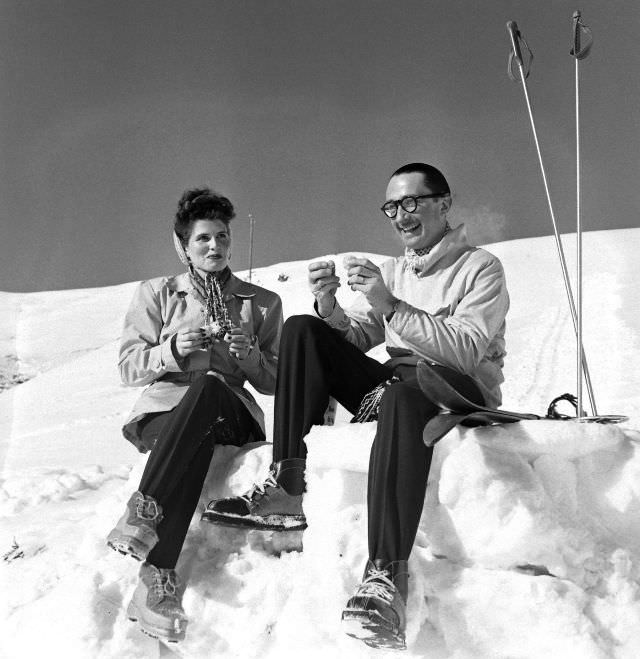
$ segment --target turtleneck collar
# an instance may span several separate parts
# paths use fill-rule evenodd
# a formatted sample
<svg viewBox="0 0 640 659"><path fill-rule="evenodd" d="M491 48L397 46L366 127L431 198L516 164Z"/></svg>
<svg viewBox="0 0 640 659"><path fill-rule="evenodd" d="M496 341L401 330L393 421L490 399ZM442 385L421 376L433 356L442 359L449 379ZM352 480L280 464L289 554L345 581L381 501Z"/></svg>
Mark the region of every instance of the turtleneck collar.
<svg viewBox="0 0 640 659"><path fill-rule="evenodd" d="M445 233L440 241L433 246L427 254L419 255L415 250L405 250L405 268L413 270L417 277L424 277L439 262L443 259L452 257L457 258L459 254L467 250L471 247L468 242L464 223ZM413 251L413 255L408 253Z"/></svg>

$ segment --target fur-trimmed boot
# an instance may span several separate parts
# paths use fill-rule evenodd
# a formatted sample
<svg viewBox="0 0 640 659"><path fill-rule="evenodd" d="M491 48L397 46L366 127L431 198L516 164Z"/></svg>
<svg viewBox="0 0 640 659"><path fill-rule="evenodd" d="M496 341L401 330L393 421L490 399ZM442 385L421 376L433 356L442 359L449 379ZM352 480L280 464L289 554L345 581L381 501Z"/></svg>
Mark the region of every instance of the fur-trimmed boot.
<svg viewBox="0 0 640 659"><path fill-rule="evenodd" d="M124 555L130 555L137 560L144 561L153 547L158 541L158 536L156 532L157 526L163 518L161 507L153 497L143 495L141 492L137 491L132 494L127 504L127 510L107 537L107 545Z"/></svg>
<svg viewBox="0 0 640 659"><path fill-rule="evenodd" d="M174 569L159 569L149 563L144 562L140 569L140 579L127 610L127 616L131 621L138 622L140 627L143 632L155 638L160 638L170 642L177 642L184 639L188 620L182 607L182 600L183 588Z"/></svg>
<svg viewBox="0 0 640 659"><path fill-rule="evenodd" d="M289 458L273 464L265 481L261 484L255 484L245 495L210 501L202 516L203 520L216 524L265 530L287 531L304 529L307 525L302 508L302 498L305 487L304 475L305 460L301 458Z"/></svg>
<svg viewBox="0 0 640 659"><path fill-rule="evenodd" d="M349 636L363 640L368 646L376 648L405 649L406 605L408 590L408 569L406 560L388 562L378 558L367 562L362 582L342 613L343 628Z"/></svg>

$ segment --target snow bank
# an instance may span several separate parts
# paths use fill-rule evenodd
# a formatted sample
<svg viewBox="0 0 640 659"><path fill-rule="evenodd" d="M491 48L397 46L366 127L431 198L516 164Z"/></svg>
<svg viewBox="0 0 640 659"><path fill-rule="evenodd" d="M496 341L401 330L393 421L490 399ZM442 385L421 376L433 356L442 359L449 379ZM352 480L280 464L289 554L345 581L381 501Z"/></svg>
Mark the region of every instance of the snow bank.
<svg viewBox="0 0 640 659"><path fill-rule="evenodd" d="M504 427L454 430L437 446L420 528L410 561L411 581L407 638L410 656L538 657L545 653L565 657L632 657L640 651L640 604L638 594L640 555L640 459L639 446L618 427L560 421L531 421ZM340 609L358 582L366 557L366 476L368 451L375 431L373 423L358 427L314 428L308 437L308 490L304 506L310 525L305 536L304 560L309 571L320 570L333 586L325 592L323 616ZM627 622L610 626L620 616Z"/></svg>
<svg viewBox="0 0 640 659"><path fill-rule="evenodd" d="M635 435L614 427L534 420L506 427L452 430L437 446L422 521L411 560L407 657L539 657L544 653L565 657L635 657L640 649L640 454ZM332 427L314 427L308 437L308 490L303 503L310 527L306 531L281 534L239 531L201 524L196 513L178 568L189 584L183 601L191 621L186 639L175 651L186 657L383 657L340 631L340 611L359 581L366 558L366 471L375 425L339 423ZM141 455L132 469L45 472L4 482L1 501L5 515L0 542L8 550L2 567L4 601L0 627L4 657L51 656L51 647L64 648L64 657L157 657L158 645L125 619L124 611L136 583L138 564L107 549L103 541L139 480L145 459ZM243 448L217 448L199 510L211 498L242 492L264 477L271 461L271 445L262 443ZM579 434L579 441L558 441Z"/></svg>
<svg viewBox="0 0 640 659"><path fill-rule="evenodd" d="M500 428L453 431L437 446L421 525L411 557L407 656L443 659L635 658L640 655L640 458L638 452L640 405L638 359L637 261L640 229L585 233L585 342L600 412L628 414L632 421L624 427L581 426L568 422L525 422ZM140 390L120 387L114 365L120 325L135 283L100 289L0 296L8 311L0 322L0 345L9 365L33 378L0 394L0 656L10 659L39 657L144 659L159 656L158 643L140 633L123 615L137 580L138 564L107 549L105 539L139 480L145 459L121 438L119 428ZM303 533L276 534L234 531L201 524L196 513L177 569L188 581L184 604L191 621L186 640L174 651L188 658L387 657L345 636L340 629L340 611L360 579L366 556L366 473L375 424L348 425L340 413L335 427L314 428L309 436L308 490L304 504L310 527ZM574 338L551 237L492 245L506 268L512 302L508 320L505 407L542 413L551 397L574 388ZM243 492L267 473L272 447L263 443L245 449L217 448L199 508L211 498ZM254 280L282 295L286 316L309 311L305 260L255 270ZM273 398L257 395L271 429ZM347 305L352 292L344 285L337 295ZM603 350L601 336L612 337ZM334 256L339 272L343 255Z"/></svg>

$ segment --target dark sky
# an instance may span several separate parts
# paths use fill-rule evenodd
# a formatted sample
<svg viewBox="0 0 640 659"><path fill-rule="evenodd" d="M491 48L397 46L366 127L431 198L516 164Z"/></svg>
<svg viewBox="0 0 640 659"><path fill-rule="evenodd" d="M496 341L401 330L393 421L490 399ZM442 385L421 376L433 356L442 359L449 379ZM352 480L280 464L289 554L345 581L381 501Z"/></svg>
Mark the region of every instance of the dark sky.
<svg viewBox="0 0 640 659"><path fill-rule="evenodd" d="M579 7L596 40L590 56L581 65L583 220L585 230L637 226L640 215L640 122L639 65L640 4L636 0L570 3L563 0L495 2L447 0L288 0L169 1L5 0L0 6L0 82L3 92L0 105L2 232L0 290L17 291L103 286L181 271L169 235L176 202L184 188L208 182L235 203L233 268L248 267L248 212L256 218L254 266L352 250L394 254L400 251L379 209L390 172L407 161L422 160L442 168L454 191L454 221L467 221L472 236L480 243L552 233L521 86L506 77L509 44L505 23L515 19L535 55L529 87L558 222L563 233L575 228L574 60L569 56L572 11Z"/></svg>

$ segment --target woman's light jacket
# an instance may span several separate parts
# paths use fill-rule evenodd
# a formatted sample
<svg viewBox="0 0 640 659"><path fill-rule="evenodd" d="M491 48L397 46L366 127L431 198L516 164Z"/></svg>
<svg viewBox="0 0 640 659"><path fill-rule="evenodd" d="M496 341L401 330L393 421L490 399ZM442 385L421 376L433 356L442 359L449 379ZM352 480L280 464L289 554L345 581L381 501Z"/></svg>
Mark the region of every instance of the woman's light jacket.
<svg viewBox="0 0 640 659"><path fill-rule="evenodd" d="M264 414L244 384L247 380L259 393L274 394L280 336L283 322L282 305L280 298L276 293L242 280L232 274L222 292L232 321L254 337L254 346L246 359L238 360L229 353L228 344L219 341L207 350L199 350L181 359L175 349L176 332L184 329L201 327L204 323L203 305L194 297L188 273L172 277L162 277L141 282L136 290L125 319L119 354L119 368L122 381L125 385L147 387L137 401L123 428L123 433L142 453L150 449L141 440L138 423L147 413L169 411L179 403L191 383L200 376L210 373L221 379L237 394L264 432Z"/></svg>

